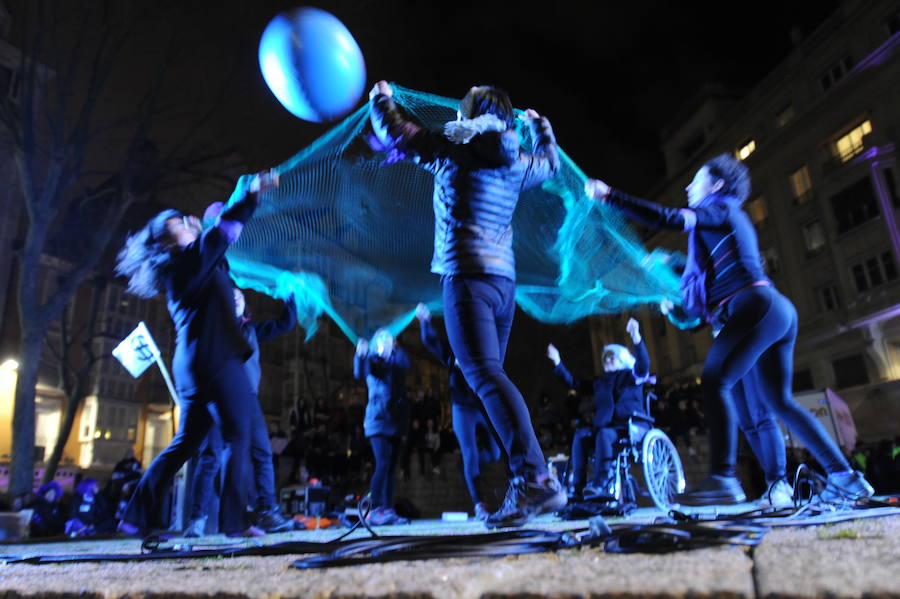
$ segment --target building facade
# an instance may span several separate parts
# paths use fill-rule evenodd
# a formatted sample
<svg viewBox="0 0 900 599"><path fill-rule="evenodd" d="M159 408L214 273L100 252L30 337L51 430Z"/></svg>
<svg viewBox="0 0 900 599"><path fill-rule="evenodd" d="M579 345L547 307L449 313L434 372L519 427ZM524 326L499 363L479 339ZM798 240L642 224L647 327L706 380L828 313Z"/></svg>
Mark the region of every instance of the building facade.
<svg viewBox="0 0 900 599"><path fill-rule="evenodd" d="M750 92L739 98L720 89L705 89L686 113L663 136L666 177L651 194L651 199L670 206L685 206L685 187L703 162L725 151L744 161L752 176L753 190L744 208L754 222L769 276L799 309L800 327L795 356L794 391L832 387L850 404L863 440L893 437L900 428L900 242L897 219L900 208L900 4L894 0L846 1L805 40L798 40L791 53ZM646 309L643 318L655 370L666 383L694 380L701 375L703 359L710 345L709 329L694 333L675 330L655 309ZM647 236L647 247L663 246L685 251L685 236L663 231ZM595 325L595 339L620 338L624 320L604 318Z"/></svg>

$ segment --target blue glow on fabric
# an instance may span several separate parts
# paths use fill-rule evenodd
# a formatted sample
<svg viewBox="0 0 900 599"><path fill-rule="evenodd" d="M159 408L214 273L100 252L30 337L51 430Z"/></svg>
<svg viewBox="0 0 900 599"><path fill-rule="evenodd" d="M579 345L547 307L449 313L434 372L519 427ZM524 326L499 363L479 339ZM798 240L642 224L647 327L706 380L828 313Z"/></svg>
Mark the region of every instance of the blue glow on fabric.
<svg viewBox="0 0 900 599"><path fill-rule="evenodd" d="M281 299L293 292L297 301L299 321L310 337L315 333L319 316L327 315L353 343L384 326L396 336L413 320L415 306L422 301L435 313L441 313L440 277L430 273L434 228L432 175L409 161L392 162L385 153L373 153L360 137L368 121L368 105L364 105L316 141L279 166L280 188L264 194L255 215L228 254L235 284ZM622 216L613 209L596 205L583 194L585 175L561 149L562 170L551 180L521 195L513 222L517 275L517 303L540 322L569 323L593 314L617 313L666 298L680 302L678 276L665 264L648 258L648 254ZM395 100L427 127L439 131L445 122L456 118L458 101L393 85ZM250 177L241 177L230 201L241 197ZM528 127L519 129L524 151L532 148Z"/></svg>

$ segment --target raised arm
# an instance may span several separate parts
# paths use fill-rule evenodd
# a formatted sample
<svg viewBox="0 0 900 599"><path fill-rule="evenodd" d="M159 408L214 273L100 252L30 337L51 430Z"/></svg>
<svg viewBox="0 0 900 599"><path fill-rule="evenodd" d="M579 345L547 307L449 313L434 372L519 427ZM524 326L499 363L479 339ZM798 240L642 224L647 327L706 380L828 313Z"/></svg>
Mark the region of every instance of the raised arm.
<svg viewBox="0 0 900 599"><path fill-rule="evenodd" d="M593 382L575 378L568 370L563 363L560 355L556 347L552 344L549 344L547 353L548 357L555 365L554 373L569 387L581 393L589 393L593 392Z"/></svg>
<svg viewBox="0 0 900 599"><path fill-rule="evenodd" d="M532 153L524 154L521 158L529 161L522 187L524 189L528 189L537 185L554 176L560 168L560 160L552 127L548 119L539 115L535 110L528 109L519 117L525 120L530 128L533 142Z"/></svg>
<svg viewBox="0 0 900 599"><path fill-rule="evenodd" d="M723 203L717 202L698 209L666 207L656 203L631 196L613 188L599 180L589 179L585 185L585 193L591 198L604 204L610 205L622 211L631 219L653 228L661 228L687 231L697 228L720 228L728 221L728 207Z"/></svg>
<svg viewBox="0 0 900 599"><path fill-rule="evenodd" d="M450 349L441 339L438 335L431 321L431 314L429 309L424 304L420 303L417 307L416 312L416 317L419 321L420 325L420 336L423 346L439 361L451 368L454 362L454 357Z"/></svg>
<svg viewBox="0 0 900 599"><path fill-rule="evenodd" d="M250 323L255 327L258 341L263 342L287 333L293 329L297 321L296 314L296 304L292 295L285 301L283 311L279 318L255 322Z"/></svg>
<svg viewBox="0 0 900 599"><path fill-rule="evenodd" d="M643 379L649 374L649 356L641 335L639 323L636 319L630 318L626 326L626 331L630 337L634 346L635 352L635 363L633 371L636 378Z"/></svg>
<svg viewBox="0 0 900 599"><path fill-rule="evenodd" d="M353 374L355 379L364 379L367 373L366 372L368 349L368 342L365 338L360 338L357 344L353 364Z"/></svg>
<svg viewBox="0 0 900 599"><path fill-rule="evenodd" d="M376 137L385 149L395 149L409 156L414 156L425 162L431 162L445 154L451 142L438 133L430 130L411 120L394 101L392 88L384 81L378 81L370 92L370 121Z"/></svg>

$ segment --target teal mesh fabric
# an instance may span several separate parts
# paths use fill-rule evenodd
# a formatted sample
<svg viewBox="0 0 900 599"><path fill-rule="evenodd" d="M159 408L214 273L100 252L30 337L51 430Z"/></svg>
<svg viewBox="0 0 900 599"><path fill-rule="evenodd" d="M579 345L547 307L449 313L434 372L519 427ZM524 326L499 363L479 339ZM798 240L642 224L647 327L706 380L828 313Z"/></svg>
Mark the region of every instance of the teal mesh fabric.
<svg viewBox="0 0 900 599"><path fill-rule="evenodd" d="M409 161L386 163L387 154L371 152L360 136L369 121L367 104L336 125L331 131L278 167L281 178L279 189L265 194L256 213L228 254L235 283L280 299L293 292L297 300L299 321L310 337L315 332L317 319L323 314L333 319L352 342L380 327L388 327L396 335L412 320L415 306L420 300L438 314L441 308L440 279L429 271L433 248L432 175ZM678 278L665 264L651 259L623 218L612 209L596 205L583 195L584 174L561 149L562 169L541 187L522 194L514 218L514 248L517 266L517 303L540 322L569 323L592 314L617 313L644 303L655 303L666 297L678 302ZM456 118L457 100L394 86L395 100L428 127L439 131L445 122ZM523 149L531 149L529 129L521 127ZM231 201L240 196L250 177L240 179Z"/></svg>

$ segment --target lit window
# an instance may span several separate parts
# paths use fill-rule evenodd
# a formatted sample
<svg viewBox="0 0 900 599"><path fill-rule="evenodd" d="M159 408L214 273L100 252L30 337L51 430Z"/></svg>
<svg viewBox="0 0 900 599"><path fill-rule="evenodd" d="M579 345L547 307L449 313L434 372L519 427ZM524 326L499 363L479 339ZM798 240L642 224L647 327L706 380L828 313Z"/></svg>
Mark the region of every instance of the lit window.
<svg viewBox="0 0 900 599"><path fill-rule="evenodd" d="M746 211L754 224L759 224L766 220L767 216L767 206L764 197L760 196L746 203Z"/></svg>
<svg viewBox="0 0 900 599"><path fill-rule="evenodd" d="M866 120L858 126L836 140L834 143L835 154L842 162L846 162L862 152L864 149L864 144L863 137L872 132L872 125L870 120Z"/></svg>
<svg viewBox="0 0 900 599"><path fill-rule="evenodd" d="M820 221L816 220L804 226L803 231L805 246L808 253L812 253L824 247L825 243L825 237L822 225Z"/></svg>
<svg viewBox="0 0 900 599"><path fill-rule="evenodd" d="M742 144L735 153L735 154L738 159L742 161L747 159L755 150L756 146L755 140L751 139Z"/></svg>
<svg viewBox="0 0 900 599"><path fill-rule="evenodd" d="M789 181L793 197L796 204L804 204L808 202L812 194L812 184L808 169L805 165L789 175Z"/></svg>
<svg viewBox="0 0 900 599"><path fill-rule="evenodd" d="M793 104L789 104L781 110L775 115L776 127L781 128L788 124L794 117L795 113L794 109Z"/></svg>

